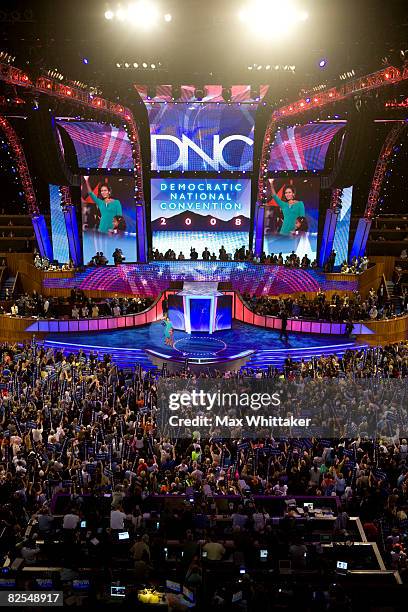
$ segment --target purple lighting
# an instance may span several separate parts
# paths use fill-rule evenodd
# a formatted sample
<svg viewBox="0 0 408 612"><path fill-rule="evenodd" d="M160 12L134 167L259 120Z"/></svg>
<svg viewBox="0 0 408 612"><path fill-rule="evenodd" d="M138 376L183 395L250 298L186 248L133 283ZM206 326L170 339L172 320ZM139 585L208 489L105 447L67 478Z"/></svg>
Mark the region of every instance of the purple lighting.
<svg viewBox="0 0 408 612"><path fill-rule="evenodd" d="M319 66L321 69L325 68L327 64L327 60L325 58L321 58L319 62Z"/></svg>

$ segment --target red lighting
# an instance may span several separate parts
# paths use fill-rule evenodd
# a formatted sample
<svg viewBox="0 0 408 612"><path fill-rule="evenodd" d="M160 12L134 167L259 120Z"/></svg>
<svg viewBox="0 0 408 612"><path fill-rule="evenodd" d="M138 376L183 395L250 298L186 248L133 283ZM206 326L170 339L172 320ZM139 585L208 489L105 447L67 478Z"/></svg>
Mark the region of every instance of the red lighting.
<svg viewBox="0 0 408 612"><path fill-rule="evenodd" d="M334 97L333 96L333 92L330 92L329 95L330 98Z"/></svg>
<svg viewBox="0 0 408 612"><path fill-rule="evenodd" d="M67 95L70 96L72 95L72 93L70 89L67 89L66 92Z"/></svg>
<svg viewBox="0 0 408 612"><path fill-rule="evenodd" d="M29 211L31 215L40 214L36 203L36 199L26 159L18 137L12 126L4 117L0 117L0 124L2 127L5 135L13 151L17 165L19 175L24 192L26 200L29 204Z"/></svg>
<svg viewBox="0 0 408 612"><path fill-rule="evenodd" d="M305 103L304 105L304 102L301 102L300 105L300 107L304 107Z"/></svg>
<svg viewBox="0 0 408 612"><path fill-rule="evenodd" d="M315 99L313 100L316 104L318 102L318 98L314 98Z"/></svg>
<svg viewBox="0 0 408 612"><path fill-rule="evenodd" d="M385 78L388 79L390 78L390 74L388 73L389 72L385 73Z"/></svg>
<svg viewBox="0 0 408 612"><path fill-rule="evenodd" d="M288 108L290 109L288 110L293 111L293 107L292 106Z"/></svg>

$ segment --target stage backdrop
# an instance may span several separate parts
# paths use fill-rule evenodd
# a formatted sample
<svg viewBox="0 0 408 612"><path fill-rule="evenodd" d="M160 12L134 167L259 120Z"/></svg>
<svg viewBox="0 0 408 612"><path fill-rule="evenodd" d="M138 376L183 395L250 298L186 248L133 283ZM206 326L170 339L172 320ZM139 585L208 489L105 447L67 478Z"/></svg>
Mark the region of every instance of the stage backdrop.
<svg viewBox="0 0 408 612"><path fill-rule="evenodd" d="M151 167L152 171L252 171L255 115L257 103L180 103L146 102L150 124L152 157Z"/></svg>
<svg viewBox="0 0 408 612"><path fill-rule="evenodd" d="M302 258L306 253L311 260L316 259L318 227L320 179L316 177L310 178L291 177L279 178L271 177L277 196L272 198L272 191L270 182L268 182L268 202L265 208L264 241L263 250L268 254L273 253L277 254L281 252L284 258L293 251ZM295 198L298 203L291 207L287 204L284 193L286 188L293 188L295 192Z"/></svg>
<svg viewBox="0 0 408 612"><path fill-rule="evenodd" d="M297 170L314 171L319 171L324 169L326 155L331 141L338 132L345 127L346 122L338 121L340 122L321 122L279 129L276 133L272 145L268 166L268 170L273 171L293 171Z"/></svg>
<svg viewBox="0 0 408 612"><path fill-rule="evenodd" d="M194 247L197 251L200 259L205 246L217 255L222 244L227 251L233 255L235 249L243 246L248 247L250 223L250 201L251 185L249 179L196 179L165 178L151 180L151 198L152 240L153 250L157 249L164 254L169 249L174 249L177 257L181 251L186 259L190 259L190 248Z"/></svg>
<svg viewBox="0 0 408 612"><path fill-rule="evenodd" d="M116 248L121 249L127 262L136 262L136 214L134 197L135 189L135 180L129 177L124 178L115 176L91 176L82 178L81 185L81 202L84 264L88 263L96 253L102 251L109 262L113 263L113 253ZM102 196L107 185L111 191L110 196L113 201L106 206ZM87 177L92 195L88 194Z"/></svg>
<svg viewBox="0 0 408 612"><path fill-rule="evenodd" d="M68 121L60 119L57 123L60 129L64 129L71 139L77 156L78 164L79 168L126 169L133 169L134 165L133 160L131 143L126 131L123 127L119 128L111 125L87 121Z"/></svg>

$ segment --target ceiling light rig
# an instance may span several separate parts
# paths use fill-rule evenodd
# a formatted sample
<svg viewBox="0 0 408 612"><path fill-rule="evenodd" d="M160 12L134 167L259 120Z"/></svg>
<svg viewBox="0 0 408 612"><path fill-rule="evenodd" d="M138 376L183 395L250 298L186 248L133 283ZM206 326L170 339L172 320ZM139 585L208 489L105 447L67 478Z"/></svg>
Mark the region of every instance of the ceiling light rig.
<svg viewBox="0 0 408 612"><path fill-rule="evenodd" d="M54 69L46 71L47 76L48 76L51 78L61 81L65 78L64 77L58 70L59 69Z"/></svg>
<svg viewBox="0 0 408 612"><path fill-rule="evenodd" d="M133 70L154 71L158 71L163 70L162 62L153 60L148 62L146 61L138 61L128 60L126 61L119 61L115 63L117 69Z"/></svg>
<svg viewBox="0 0 408 612"><path fill-rule="evenodd" d="M172 22L172 15L167 12L162 12L154 0L138 0L135 2L131 3L126 6L119 4L114 7L108 7L104 14L105 19L109 21L116 21L121 22L129 26L137 28L140 30L150 30L157 26L161 22L168 24Z"/></svg>
<svg viewBox="0 0 408 612"><path fill-rule="evenodd" d="M273 71L278 72L288 72L294 74L296 70L296 65L280 64L270 64L262 65L264 64L259 65L255 63L246 67L250 71L260 71L264 72L265 71L269 72Z"/></svg>
<svg viewBox="0 0 408 612"><path fill-rule="evenodd" d="M354 77L356 73L355 73L354 69L347 71L339 75L340 80L344 80L343 81L350 79Z"/></svg>
<svg viewBox="0 0 408 612"><path fill-rule="evenodd" d="M5 51L0 51L0 62L3 63L13 64L14 63L16 58L7 52Z"/></svg>

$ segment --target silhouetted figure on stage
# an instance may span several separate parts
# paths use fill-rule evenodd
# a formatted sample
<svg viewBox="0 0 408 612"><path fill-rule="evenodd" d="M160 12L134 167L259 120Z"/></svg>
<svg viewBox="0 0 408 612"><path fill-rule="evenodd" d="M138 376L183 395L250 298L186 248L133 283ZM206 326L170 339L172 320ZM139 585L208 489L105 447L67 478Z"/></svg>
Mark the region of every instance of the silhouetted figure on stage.
<svg viewBox="0 0 408 612"><path fill-rule="evenodd" d="M284 336L287 341L288 337L287 330L287 326L288 316L286 310L282 310L280 313L281 325L280 339L283 339Z"/></svg>

